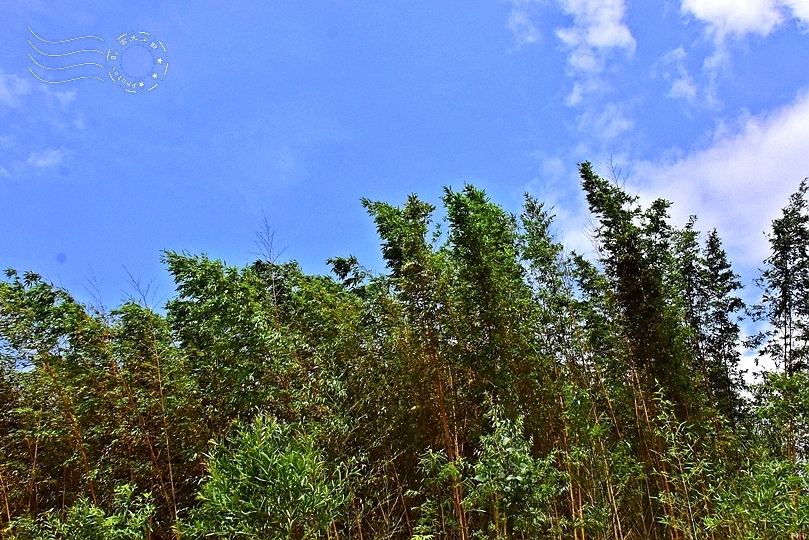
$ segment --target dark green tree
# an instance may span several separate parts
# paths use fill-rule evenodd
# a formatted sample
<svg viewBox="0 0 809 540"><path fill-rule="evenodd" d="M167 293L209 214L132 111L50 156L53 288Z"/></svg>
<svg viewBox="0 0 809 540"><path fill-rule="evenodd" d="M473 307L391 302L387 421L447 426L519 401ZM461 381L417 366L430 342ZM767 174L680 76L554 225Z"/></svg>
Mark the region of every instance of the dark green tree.
<svg viewBox="0 0 809 540"><path fill-rule="evenodd" d="M703 387L711 405L727 419L738 421L744 409L744 401L739 394L746 386L739 368L741 340L739 322L746 306L737 293L742 287L739 277L732 269L716 229L708 234L703 247L699 242L700 233L693 228L696 218L692 216L685 228L678 231L675 242L676 256L679 268L686 321L691 331L690 343L694 356L694 364L699 371Z"/></svg>
<svg viewBox="0 0 809 540"><path fill-rule="evenodd" d="M772 231L769 235L770 255L765 261L765 267L757 283L763 290L762 303L756 313L757 317L769 323L771 327L758 338L764 344L759 353L775 362L785 375L789 376L806 369L807 345L809 338L809 211L806 198L809 182L804 180L797 191L791 195L788 205L782 209L782 216L772 221Z"/></svg>
<svg viewBox="0 0 809 540"><path fill-rule="evenodd" d="M809 403L802 389L809 380L807 357L809 352L809 211L806 198L809 182L805 179L783 209L780 217L773 220L769 237L770 253L757 284L763 291L761 304L753 308L754 318L768 323L768 328L752 339L753 345L760 345L759 358L773 362L779 372L766 373L762 385L756 390L759 409L773 447L781 447L788 459L795 460L806 453L809 442Z"/></svg>

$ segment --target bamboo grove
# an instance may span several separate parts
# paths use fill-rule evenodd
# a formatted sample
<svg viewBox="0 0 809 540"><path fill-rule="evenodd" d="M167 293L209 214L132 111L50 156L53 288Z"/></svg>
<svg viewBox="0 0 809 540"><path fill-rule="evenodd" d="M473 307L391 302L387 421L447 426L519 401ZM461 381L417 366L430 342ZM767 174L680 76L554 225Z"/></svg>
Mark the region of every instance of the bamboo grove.
<svg viewBox="0 0 809 540"><path fill-rule="evenodd" d="M478 189L444 190L444 219L434 218L435 208L413 195L401 206L362 200L378 231L386 271L369 273L354 256L330 259L333 276L306 275L295 262L278 262L270 253L242 269L202 256L167 251L164 261L176 284L176 295L158 312L133 299L110 311L83 304L35 274L7 270L0 291L0 528L8 539L385 539L805 539L809 530L809 213L804 180L773 223L768 236L771 250L758 279L762 302L746 306L717 232L700 233L695 217L684 228L671 225L666 200L647 206L583 162L579 172L593 222L594 258L569 252L554 238L551 211L527 195L520 216L507 213ZM738 365L745 350L770 367L749 387ZM739 329L743 317L763 332L749 337Z"/></svg>

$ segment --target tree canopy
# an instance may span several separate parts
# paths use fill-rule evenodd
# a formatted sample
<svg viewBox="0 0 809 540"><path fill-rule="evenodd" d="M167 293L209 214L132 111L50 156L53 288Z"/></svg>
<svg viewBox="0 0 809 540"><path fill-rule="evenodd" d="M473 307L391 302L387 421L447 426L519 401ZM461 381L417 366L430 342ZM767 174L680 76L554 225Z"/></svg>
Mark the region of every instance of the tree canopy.
<svg viewBox="0 0 809 540"><path fill-rule="evenodd" d="M270 252L246 267L234 267L206 256L166 251L163 259L176 285L176 295L159 311L132 300L109 312L84 304L35 273L8 270L0 286L0 533L8 539L131 538L295 539L382 538L712 539L804 539L809 531L809 362L809 211L804 180L773 225L760 279L761 303L747 307L741 299L742 284L727 257L717 230L702 234L694 217L682 228L672 224L664 199L647 205L584 162L579 173L593 223L594 257L570 252L554 237L552 210L527 194L520 215L510 214L474 186L443 192L444 220L434 219L435 207L411 194L402 206L362 199L378 233L386 270L371 273L353 255L329 259L334 275L309 275L294 262L277 262ZM738 365L745 346L776 367L748 386ZM747 315L764 330L756 336L742 336L740 321Z"/></svg>

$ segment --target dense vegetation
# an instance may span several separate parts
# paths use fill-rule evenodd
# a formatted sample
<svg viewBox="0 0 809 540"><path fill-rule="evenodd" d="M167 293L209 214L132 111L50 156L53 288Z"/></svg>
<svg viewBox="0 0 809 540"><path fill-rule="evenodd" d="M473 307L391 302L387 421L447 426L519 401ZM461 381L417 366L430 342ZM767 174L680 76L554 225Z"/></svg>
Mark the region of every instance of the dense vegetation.
<svg viewBox="0 0 809 540"><path fill-rule="evenodd" d="M178 292L160 313L132 300L109 312L83 304L35 274L8 270L0 288L0 523L5 539L350 538L768 539L804 538L809 531L809 217L804 181L772 225L769 254L760 276L761 304L746 307L738 295L742 284L728 262L716 231L701 235L693 218L683 229L669 224L668 203L659 199L646 208L614 182L597 176L587 162L579 168L593 222L597 261L567 251L552 236L550 211L528 196L520 216L509 215L474 187L444 192L444 222L433 221L434 207L411 195L402 207L363 200L380 236L387 271L371 274L353 257L330 259L335 277L304 274L294 262L278 263L271 251L248 267L234 268L206 257L170 252L164 255ZM739 370L740 350L754 350L773 367L748 388ZM740 318L757 320L761 335L741 336Z"/></svg>

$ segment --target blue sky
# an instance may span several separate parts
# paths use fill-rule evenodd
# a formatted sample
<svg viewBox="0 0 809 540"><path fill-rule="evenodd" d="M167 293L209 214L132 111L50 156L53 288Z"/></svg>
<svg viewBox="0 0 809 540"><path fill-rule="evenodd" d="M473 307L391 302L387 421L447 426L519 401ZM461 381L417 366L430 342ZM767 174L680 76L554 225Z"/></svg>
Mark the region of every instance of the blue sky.
<svg viewBox="0 0 809 540"><path fill-rule="evenodd" d="M661 196L673 200L675 220L697 213L702 230L717 227L747 284L767 252L763 232L809 169L809 0L694 0L651 2L624 0L483 0L475 2L199 2L191 9L164 2L0 1L0 266L35 270L89 302L88 281L95 281L104 304L115 305L132 292L127 274L152 285L155 303L172 294L171 282L159 261L162 249L204 252L235 265L250 262L257 251L254 235L265 214L285 259L297 259L308 272L325 272L327 257L354 254L369 268L381 269L375 229L359 203L360 196L400 203L413 192L436 204L444 187L472 183L487 190L495 201L516 212L526 191L556 206L558 234L572 248L587 250L587 222L575 164L588 159L605 175L611 160L621 169L627 188L648 200ZM38 53L61 54L90 49L116 50L118 35L144 31L163 42L170 69L155 90L130 95L110 80L105 69L86 66L57 71L76 59L108 61L94 52L49 58ZM38 80L65 73L100 77L49 85Z"/></svg>

